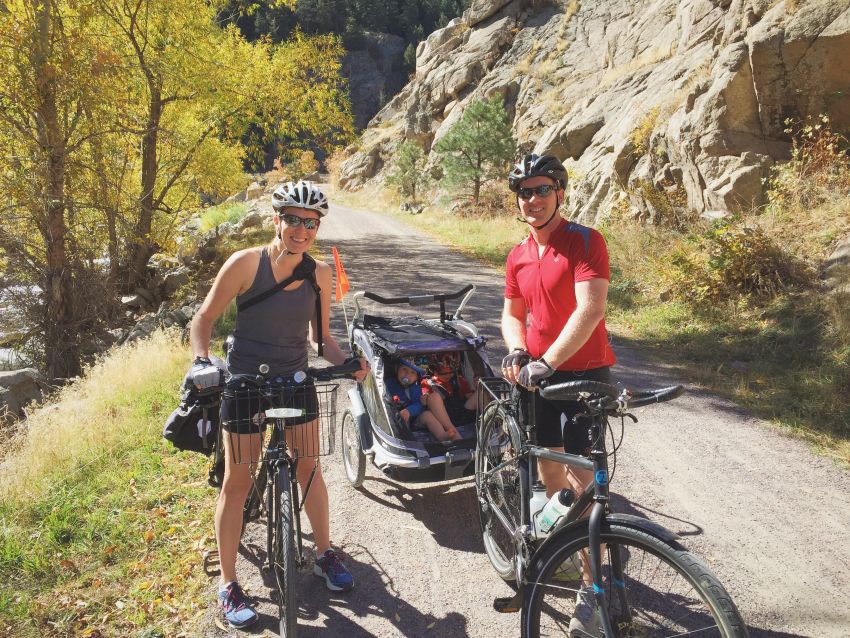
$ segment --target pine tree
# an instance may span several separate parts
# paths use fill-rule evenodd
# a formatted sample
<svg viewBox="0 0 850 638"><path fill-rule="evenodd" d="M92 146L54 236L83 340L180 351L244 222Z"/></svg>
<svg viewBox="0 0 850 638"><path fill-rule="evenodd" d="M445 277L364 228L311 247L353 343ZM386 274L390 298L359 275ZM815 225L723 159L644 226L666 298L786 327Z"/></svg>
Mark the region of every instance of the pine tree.
<svg viewBox="0 0 850 638"><path fill-rule="evenodd" d="M425 161L425 155L423 150L417 142L409 140L401 144L397 151L395 162L387 178L387 182L391 185L396 186L401 194L410 201L415 201L417 191L425 184L427 176L423 170Z"/></svg>
<svg viewBox="0 0 850 638"><path fill-rule="evenodd" d="M441 162L446 186L457 194L471 199L478 205L482 184L490 179L503 176L507 166L515 156L516 142L512 132L510 120L500 96L494 96L490 99L474 102L467 107L461 118L435 146L436 152L441 155Z"/></svg>

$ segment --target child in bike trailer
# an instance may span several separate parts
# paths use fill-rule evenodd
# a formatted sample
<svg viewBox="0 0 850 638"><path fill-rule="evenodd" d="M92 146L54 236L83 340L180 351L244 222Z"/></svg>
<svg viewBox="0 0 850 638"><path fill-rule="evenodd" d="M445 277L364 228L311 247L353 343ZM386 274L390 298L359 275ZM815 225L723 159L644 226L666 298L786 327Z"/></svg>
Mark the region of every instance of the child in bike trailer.
<svg viewBox="0 0 850 638"><path fill-rule="evenodd" d="M286 378L307 367L309 345L334 366L348 360L328 330L332 285L331 267L308 256L322 219L329 210L327 197L310 181L284 183L272 193L274 236L269 244L234 252L221 268L210 291L192 321L190 339L195 359L189 374L197 388L206 388L218 383L218 369L209 362L209 345L213 324L235 298L238 304L233 344L227 355L230 374L257 374L261 363L271 368L265 376ZM243 628L255 623L259 617L237 582L236 559L241 537L244 505L252 484L251 463L235 463L234 450L249 450L249 461L259 461L263 425L250 419L233 418L233 414L251 414L253 406L236 399L222 403L222 423L226 469L216 508L215 525L221 571L218 601L224 618L232 627ZM319 465L304 504L314 534L317 559L313 570L332 591L347 591L353 587L353 578L330 545L328 492ZM312 418L287 421L286 439L318 440L318 420L313 413ZM313 463L298 463L296 476L303 491L313 469ZM315 405L315 386L308 386L302 398L308 406ZM367 375L368 363L361 358L361 370L352 376L359 382Z"/></svg>
<svg viewBox="0 0 850 638"><path fill-rule="evenodd" d="M407 360L400 359L396 362L394 376L389 374L386 382L387 388L400 415L409 427L425 426L437 440L443 442L456 441L462 437L452 422L447 410L441 393L433 391L431 386L432 380L423 374L423 370Z"/></svg>

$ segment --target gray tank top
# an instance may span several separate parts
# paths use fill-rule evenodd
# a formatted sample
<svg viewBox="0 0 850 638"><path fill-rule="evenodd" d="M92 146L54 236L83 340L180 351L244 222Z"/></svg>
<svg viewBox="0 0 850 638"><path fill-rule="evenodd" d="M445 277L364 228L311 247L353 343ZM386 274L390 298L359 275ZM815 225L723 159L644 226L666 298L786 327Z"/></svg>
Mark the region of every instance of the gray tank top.
<svg viewBox="0 0 850 638"><path fill-rule="evenodd" d="M269 375L290 375L307 367L308 325L315 313L316 294L310 281L304 280L300 286L293 290L282 290L262 301L242 311L237 311L233 344L228 355L228 369L231 374L257 374L259 364L266 363L270 368ZM269 289L276 283L267 247L263 247L256 276L250 288L236 299L248 299Z"/></svg>

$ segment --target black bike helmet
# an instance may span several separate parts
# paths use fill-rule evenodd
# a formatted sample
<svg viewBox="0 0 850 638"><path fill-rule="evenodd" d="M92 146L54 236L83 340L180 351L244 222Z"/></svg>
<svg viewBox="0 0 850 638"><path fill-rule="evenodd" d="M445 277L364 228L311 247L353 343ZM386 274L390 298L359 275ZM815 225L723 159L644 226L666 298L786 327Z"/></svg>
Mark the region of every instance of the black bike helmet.
<svg viewBox="0 0 850 638"><path fill-rule="evenodd" d="M542 176L548 177L556 181L562 189L566 189L567 181L567 173L562 163L555 157L551 155L528 154L514 166L508 176L509 189L515 193L519 190L521 182L531 177Z"/></svg>

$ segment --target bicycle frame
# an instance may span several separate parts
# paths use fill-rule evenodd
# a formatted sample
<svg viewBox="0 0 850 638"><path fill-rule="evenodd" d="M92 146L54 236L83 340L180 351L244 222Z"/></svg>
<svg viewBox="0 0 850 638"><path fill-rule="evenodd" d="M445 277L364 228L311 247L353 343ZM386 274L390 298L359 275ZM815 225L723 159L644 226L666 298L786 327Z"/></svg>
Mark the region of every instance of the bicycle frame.
<svg viewBox="0 0 850 638"><path fill-rule="evenodd" d="M589 534L589 557L594 590L600 609L605 607L605 595L602 584L601 528L606 516L610 511L608 460L604 433L608 418L603 414L594 414L589 427L590 439L594 444L589 458L580 455L554 451L536 444L536 401L529 400L528 423L517 422L524 434L517 457L491 469L491 474L512 463L518 463L520 471L520 527L513 530L517 553L517 582L526 585L525 572L535 556L557 531L578 521L583 513L590 508L588 520ZM531 485L537 480L537 463L529 462L538 459L548 460L579 469L593 471L593 479L542 541L538 542L533 536L530 506ZM624 583L623 568L618 552L612 552L612 563L615 583ZM602 625L606 636L615 636L608 617L603 614ZM628 610L624 587L618 585L617 590L623 610ZM506 530L511 530L511 525L497 507L494 512ZM514 386L511 391L510 411L515 413L518 392ZM521 588L510 606L520 601L523 593Z"/></svg>

